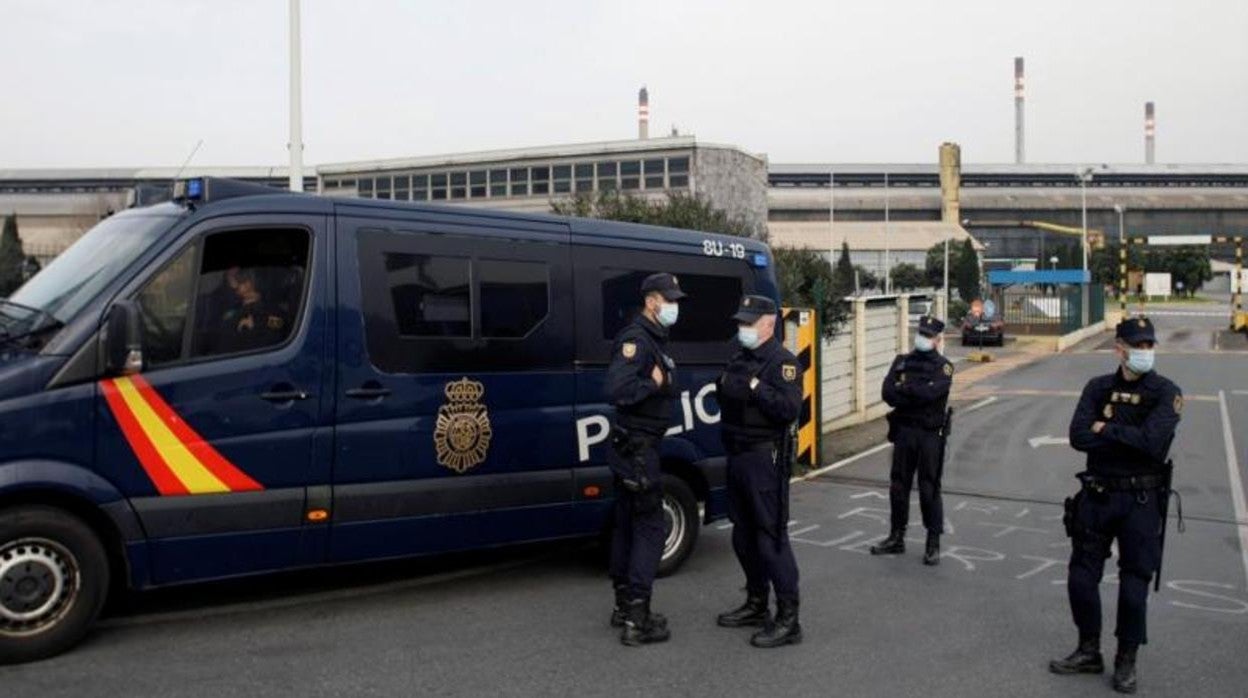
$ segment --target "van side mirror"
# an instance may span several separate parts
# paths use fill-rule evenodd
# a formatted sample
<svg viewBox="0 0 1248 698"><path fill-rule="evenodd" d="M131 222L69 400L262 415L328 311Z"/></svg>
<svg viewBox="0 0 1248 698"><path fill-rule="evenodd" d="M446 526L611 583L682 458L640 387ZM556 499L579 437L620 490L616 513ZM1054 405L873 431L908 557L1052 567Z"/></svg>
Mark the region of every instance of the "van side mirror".
<svg viewBox="0 0 1248 698"><path fill-rule="evenodd" d="M110 376L128 375L138 373L143 369L142 334L142 323L137 305L134 301L122 300L110 307L101 336L101 353L104 361L103 374Z"/></svg>

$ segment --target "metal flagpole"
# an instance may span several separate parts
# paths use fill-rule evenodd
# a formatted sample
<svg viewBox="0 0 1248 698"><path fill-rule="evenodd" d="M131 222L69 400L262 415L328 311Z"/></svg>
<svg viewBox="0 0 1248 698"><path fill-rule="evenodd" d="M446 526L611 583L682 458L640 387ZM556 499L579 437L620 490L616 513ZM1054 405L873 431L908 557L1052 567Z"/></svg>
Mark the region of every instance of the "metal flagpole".
<svg viewBox="0 0 1248 698"><path fill-rule="evenodd" d="M885 240L884 263L885 286L884 290L885 294L891 293L890 244L890 219L889 196L889 180L888 173L884 172L884 201L885 229L884 234Z"/></svg>
<svg viewBox="0 0 1248 698"><path fill-rule="evenodd" d="M290 158L289 170L289 189L294 192L303 192L303 168L302 155L303 148L301 118L301 59L300 0L290 0L289 7L290 35L290 84L289 88L290 108L290 116L289 120L290 134L288 146Z"/></svg>

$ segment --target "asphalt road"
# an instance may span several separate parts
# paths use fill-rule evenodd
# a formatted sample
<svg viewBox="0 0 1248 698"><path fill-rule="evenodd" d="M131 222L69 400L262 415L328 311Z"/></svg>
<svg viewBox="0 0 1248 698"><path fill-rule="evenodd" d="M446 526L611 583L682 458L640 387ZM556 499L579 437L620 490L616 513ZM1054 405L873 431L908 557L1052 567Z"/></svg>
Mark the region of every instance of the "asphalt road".
<svg viewBox="0 0 1248 698"><path fill-rule="evenodd" d="M1072 491L1080 461L1067 445L1045 443L1063 438L1077 392L1089 376L1112 369L1113 357L1095 340L1083 348L992 377L966 393L946 468L948 534L941 566L927 569L919 563L920 529L913 525L914 545L904 558L875 559L865 549L887 533L887 446L793 487L792 533L802 575L804 644L767 653L747 646L748 631L718 629L713 616L739 602L741 579L725 525L704 528L698 551L680 573L657 584L655 607L669 616L674 638L662 647L623 648L608 625L610 592L595 552L572 546L549 546L416 563L313 573L145 596L108 620L76 651L42 663L0 669L5 695L73 696L460 695L664 695L1109 696L1108 677L1056 677L1045 670L1048 657L1069 652L1075 638L1065 601L1064 566L1069 547L1060 525L1060 501ZM1248 516L1237 509L1234 489L1248 474L1248 353L1211 350L1220 319L1202 316L1154 314L1163 334L1158 369L1181 384L1189 399L1174 448L1187 523L1185 535L1170 529L1162 592L1151 598L1150 644L1141 650L1141 695L1243 695L1248 675L1242 652L1248 645ZM1112 651L1114 577L1108 575L1104 588L1107 651ZM1227 444L1237 454L1239 483L1229 470Z"/></svg>

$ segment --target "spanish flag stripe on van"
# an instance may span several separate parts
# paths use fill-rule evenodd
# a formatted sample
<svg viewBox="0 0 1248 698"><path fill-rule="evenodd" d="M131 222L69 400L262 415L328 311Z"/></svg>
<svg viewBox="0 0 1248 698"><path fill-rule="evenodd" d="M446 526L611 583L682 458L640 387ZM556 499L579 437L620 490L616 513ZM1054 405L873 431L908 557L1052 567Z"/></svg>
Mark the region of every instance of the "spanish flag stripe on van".
<svg viewBox="0 0 1248 698"><path fill-rule="evenodd" d="M249 491L262 490L263 486L251 478L224 457L204 439L164 401L154 388L139 375L130 377L139 393L152 408L178 440L182 443L201 464L232 491Z"/></svg>
<svg viewBox="0 0 1248 698"><path fill-rule="evenodd" d="M136 375L102 381L101 386L107 402L128 443L156 488L162 495L205 494L264 489L261 485L238 469L198 435L159 395L145 380Z"/></svg>
<svg viewBox="0 0 1248 698"><path fill-rule="evenodd" d="M161 495L169 496L190 494L187 489L160 456L123 399L113 380L101 381L101 388L109 408L136 457L151 481Z"/></svg>

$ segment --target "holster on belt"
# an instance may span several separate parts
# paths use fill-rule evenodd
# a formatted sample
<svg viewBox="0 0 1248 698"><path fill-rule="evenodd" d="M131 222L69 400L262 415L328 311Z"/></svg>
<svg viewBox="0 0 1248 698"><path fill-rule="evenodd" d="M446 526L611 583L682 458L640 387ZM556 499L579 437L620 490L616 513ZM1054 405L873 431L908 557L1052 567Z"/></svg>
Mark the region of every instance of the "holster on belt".
<svg viewBox="0 0 1248 698"><path fill-rule="evenodd" d="M652 485L646 473L645 450L649 447L651 439L645 435L633 432L616 425L612 426L609 438L610 443L618 458L608 460L612 472L626 490L637 493L650 489Z"/></svg>

